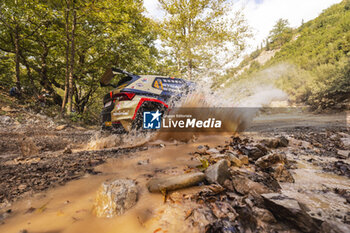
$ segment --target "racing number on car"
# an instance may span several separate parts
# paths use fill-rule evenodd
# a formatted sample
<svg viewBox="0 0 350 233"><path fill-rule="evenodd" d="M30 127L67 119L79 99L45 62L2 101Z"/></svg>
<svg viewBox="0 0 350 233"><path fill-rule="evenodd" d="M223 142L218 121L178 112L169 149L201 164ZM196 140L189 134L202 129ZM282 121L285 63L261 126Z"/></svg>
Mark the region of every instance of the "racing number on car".
<svg viewBox="0 0 350 233"><path fill-rule="evenodd" d="M154 88L155 86L158 90L159 89L163 90L163 88L164 90L163 85L161 80L156 80L154 83Z"/></svg>

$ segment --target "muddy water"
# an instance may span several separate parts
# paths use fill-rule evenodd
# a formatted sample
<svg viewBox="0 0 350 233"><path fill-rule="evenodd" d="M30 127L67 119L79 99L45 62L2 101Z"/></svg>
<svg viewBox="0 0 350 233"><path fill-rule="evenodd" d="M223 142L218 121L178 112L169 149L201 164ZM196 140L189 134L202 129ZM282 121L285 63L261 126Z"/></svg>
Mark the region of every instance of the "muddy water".
<svg viewBox="0 0 350 233"><path fill-rule="evenodd" d="M177 206L168 206L171 204L163 204L163 197L159 194L150 194L146 188L145 184L149 176L161 176L165 174L179 174L184 172L199 164L199 162L189 160L189 152L194 151L197 146L204 143L210 146L222 144L228 137L209 136L200 138L196 143L183 144L165 143L165 147L152 149L127 156L122 156L117 159L111 159L106 163L96 168L96 170L101 171L99 175L91 176L87 176L82 179L70 182L64 186L55 188L30 198L24 199L14 204L11 208L13 212L12 216L6 219L4 224L0 226L0 232L16 233L25 228L29 232L95 232L152 232L158 229L166 229L170 232L186 231L187 226L182 223L185 217L185 210ZM96 218L91 212L96 191L104 180L117 178L129 178L137 181L139 188L139 199L136 205L123 215L109 219ZM146 161L149 160L149 164L142 165L138 165L138 161Z"/></svg>
<svg viewBox="0 0 350 233"><path fill-rule="evenodd" d="M344 199L332 191L336 188L343 189L349 189L350 185L350 179L330 173L323 172L321 167L316 166L304 160L298 160L297 165L298 169L294 170L293 176L295 180L295 183L281 183L283 193L290 197L292 197L305 204L310 208L311 213L320 218L328 217L333 218L337 216L342 216L348 212L349 208ZM311 156L307 156L303 159L311 158Z"/></svg>

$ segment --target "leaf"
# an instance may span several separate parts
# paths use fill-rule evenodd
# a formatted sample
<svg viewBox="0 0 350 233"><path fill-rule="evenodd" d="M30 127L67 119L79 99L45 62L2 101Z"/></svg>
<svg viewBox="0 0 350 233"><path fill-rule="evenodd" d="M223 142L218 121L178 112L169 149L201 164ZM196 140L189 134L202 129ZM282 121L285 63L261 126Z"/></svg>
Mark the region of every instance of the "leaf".
<svg viewBox="0 0 350 233"><path fill-rule="evenodd" d="M45 211L47 208L47 204L48 206L49 201L47 202L43 205L37 209L36 210L37 213L41 213Z"/></svg>

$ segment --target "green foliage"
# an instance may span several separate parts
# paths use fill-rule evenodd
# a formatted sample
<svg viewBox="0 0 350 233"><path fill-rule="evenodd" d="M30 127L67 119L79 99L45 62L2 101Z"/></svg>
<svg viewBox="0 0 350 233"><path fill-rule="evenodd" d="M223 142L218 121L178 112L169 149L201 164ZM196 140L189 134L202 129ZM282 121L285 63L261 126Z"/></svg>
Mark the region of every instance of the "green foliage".
<svg viewBox="0 0 350 233"><path fill-rule="evenodd" d="M280 48L280 51L264 65L259 67L252 61L257 52L254 53L243 61L239 68L247 66L247 64L251 64L249 68L233 79L227 81L237 70L228 73L219 79L229 84L238 80L246 80L255 79L261 71L268 69L277 65L287 63L293 65L280 74L275 84L288 93L292 101L307 103L315 109L322 109L335 107L337 104L350 99L350 78L349 74L350 60L350 12L349 7L350 1L346 0L327 9L317 18L303 24L300 28L293 30L294 34L290 35L292 39L285 40L276 47L276 41L284 38L278 38L285 33L286 25L286 21L280 20L271 32L270 42L269 46L273 48Z"/></svg>
<svg viewBox="0 0 350 233"><path fill-rule="evenodd" d="M335 107L337 104L349 98L350 92L350 63L349 59L344 59L335 64L324 64L319 66L315 71L315 78L312 83L311 90L311 94L307 101L310 105L318 108L319 109L323 109Z"/></svg>
<svg viewBox="0 0 350 233"><path fill-rule="evenodd" d="M186 75L190 79L198 77L201 72L215 69L223 67L227 61L231 61L245 48L245 38L249 35L248 28L240 11L233 15L229 15L229 10L231 10L231 2L223 0L191 0L187 1L179 0L159 0L160 4L166 15L160 26L160 33L163 44L166 49L165 60L166 64L173 65L171 71L182 76Z"/></svg>
<svg viewBox="0 0 350 233"><path fill-rule="evenodd" d="M268 38L269 40L269 46L268 50L273 49L279 48L287 42L292 38L292 30L289 26L289 24L288 20L284 19L279 19L276 23L272 30L271 30Z"/></svg>
<svg viewBox="0 0 350 233"><path fill-rule="evenodd" d="M154 45L157 35L155 28L155 23L144 15L143 0L124 0L84 1L70 0L75 2L75 8L77 15L77 20L75 36L75 58L73 74L74 78L73 87L73 111L78 114L73 118L86 119L93 117L92 121L97 122L101 108L101 98L108 89L99 87L99 79L105 70L111 66L118 66L131 72L144 73L155 73L157 69L158 52ZM67 10L66 1L49 0L45 1L35 0L5 0L0 2L0 85L7 90L16 83L15 54L19 55L19 72L21 85L24 89L25 99L39 98L44 92L49 94L56 104L63 99L65 83L66 61L65 57L66 53L65 14ZM17 34L19 39L19 49L17 54L14 39ZM69 21L72 22L72 14ZM72 25L68 25L70 31Z"/></svg>

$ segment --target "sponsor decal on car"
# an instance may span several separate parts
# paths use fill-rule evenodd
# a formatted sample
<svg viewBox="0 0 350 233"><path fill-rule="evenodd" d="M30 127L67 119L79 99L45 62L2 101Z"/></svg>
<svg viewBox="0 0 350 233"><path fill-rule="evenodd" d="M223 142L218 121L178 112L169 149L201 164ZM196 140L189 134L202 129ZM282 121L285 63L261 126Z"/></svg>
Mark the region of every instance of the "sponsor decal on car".
<svg viewBox="0 0 350 233"><path fill-rule="evenodd" d="M124 116L129 115L129 111L119 111L121 112L116 112L112 114L115 116Z"/></svg>
<svg viewBox="0 0 350 233"><path fill-rule="evenodd" d="M109 107L112 103L112 101L108 101L110 102L105 103L104 107Z"/></svg>

